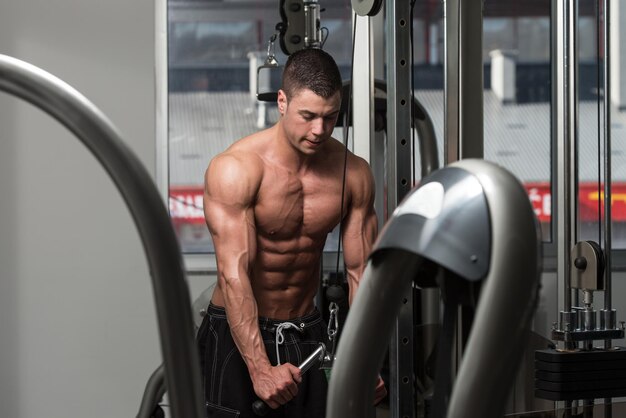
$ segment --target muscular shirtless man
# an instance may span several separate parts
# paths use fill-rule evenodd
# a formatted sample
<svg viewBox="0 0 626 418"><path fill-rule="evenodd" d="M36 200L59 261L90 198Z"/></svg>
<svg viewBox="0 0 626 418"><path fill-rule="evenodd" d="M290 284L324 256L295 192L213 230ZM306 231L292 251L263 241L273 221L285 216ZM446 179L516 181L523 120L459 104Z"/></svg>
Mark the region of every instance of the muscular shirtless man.
<svg viewBox="0 0 626 418"><path fill-rule="evenodd" d="M334 59L320 49L305 49L290 55L284 70L282 88L278 94L279 121L270 128L241 139L211 161L206 173L204 205L205 217L215 245L218 271L218 281L206 316L198 334L208 417L252 417L251 404L258 396L272 408L270 417L319 418L325 415L327 383L324 372L313 369L302 375L296 366L324 340L326 328L314 303L320 280L320 260L328 233L343 219L344 260L349 284L349 302L353 299L377 231L377 224L373 206L375 185L367 162L348 152L343 210L340 214L345 147L331 136L340 109L342 81ZM381 379L376 384L376 400L380 400L387 393Z"/></svg>

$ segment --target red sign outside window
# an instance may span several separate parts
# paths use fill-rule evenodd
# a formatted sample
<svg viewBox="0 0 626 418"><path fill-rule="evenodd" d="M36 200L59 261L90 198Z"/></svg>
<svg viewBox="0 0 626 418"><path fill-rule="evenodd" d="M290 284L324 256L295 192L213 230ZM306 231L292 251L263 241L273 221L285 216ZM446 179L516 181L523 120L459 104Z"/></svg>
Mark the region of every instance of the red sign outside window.
<svg viewBox="0 0 626 418"><path fill-rule="evenodd" d="M203 187L174 187L170 189L169 208L171 217L175 226L183 224L204 224L203 203ZM584 183L579 185L579 216L582 221L596 222L598 218L598 210L603 211L604 195L601 184L599 189L597 183ZM540 222L545 223L550 222L551 218L552 203L550 187L550 183L546 182L525 183L524 185L531 203ZM612 188L612 221L617 222L626 222L626 183L613 183Z"/></svg>

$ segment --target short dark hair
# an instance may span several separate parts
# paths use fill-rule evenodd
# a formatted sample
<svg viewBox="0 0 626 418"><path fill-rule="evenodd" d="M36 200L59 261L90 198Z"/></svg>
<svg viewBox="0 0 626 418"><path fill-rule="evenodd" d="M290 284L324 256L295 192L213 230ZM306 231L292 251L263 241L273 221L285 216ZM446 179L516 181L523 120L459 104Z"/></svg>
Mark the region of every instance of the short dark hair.
<svg viewBox="0 0 626 418"><path fill-rule="evenodd" d="M289 56L284 68L282 80L282 88L289 101L300 89L308 89L323 98L329 98L342 89L342 80L340 72L336 63L332 56L320 49L316 48L309 48L296 51Z"/></svg>

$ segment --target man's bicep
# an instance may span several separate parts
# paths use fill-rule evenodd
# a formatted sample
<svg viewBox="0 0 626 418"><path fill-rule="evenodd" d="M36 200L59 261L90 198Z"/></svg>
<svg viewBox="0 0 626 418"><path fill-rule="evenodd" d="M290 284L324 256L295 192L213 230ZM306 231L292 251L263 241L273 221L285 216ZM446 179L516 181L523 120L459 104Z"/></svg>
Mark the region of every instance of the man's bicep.
<svg viewBox="0 0 626 418"><path fill-rule="evenodd" d="M216 165L213 161L205 176L204 211L206 222L213 240L219 265L223 267L247 267L252 263L255 250L253 202L254 198L253 188L244 174L235 178L234 174L237 170L232 161L222 159Z"/></svg>
<svg viewBox="0 0 626 418"><path fill-rule="evenodd" d="M351 197L349 210L345 222L344 234L342 238L344 243L344 260L348 273L349 278L355 283L359 281L366 264L378 231L378 223L374 207L374 181L369 167L365 161L358 159L355 163L355 169L350 186Z"/></svg>
<svg viewBox="0 0 626 418"><path fill-rule="evenodd" d="M359 242L361 238L365 238L369 242L373 242L376 236L378 228L377 218L374 207L375 191L375 186L373 176L369 167L365 161L359 160L355 171L350 189L351 193L350 204L346 218L345 239L352 240Z"/></svg>

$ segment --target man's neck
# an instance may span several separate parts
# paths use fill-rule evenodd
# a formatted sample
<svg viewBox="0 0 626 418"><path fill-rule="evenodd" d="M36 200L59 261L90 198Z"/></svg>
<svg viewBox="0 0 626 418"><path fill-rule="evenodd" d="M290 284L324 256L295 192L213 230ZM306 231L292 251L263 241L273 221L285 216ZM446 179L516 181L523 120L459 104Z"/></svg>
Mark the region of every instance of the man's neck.
<svg viewBox="0 0 626 418"><path fill-rule="evenodd" d="M283 167L294 173L300 173L306 171L312 164L316 156L304 154L295 148L287 138L280 125L280 120L276 126L276 131L273 139L274 159Z"/></svg>

